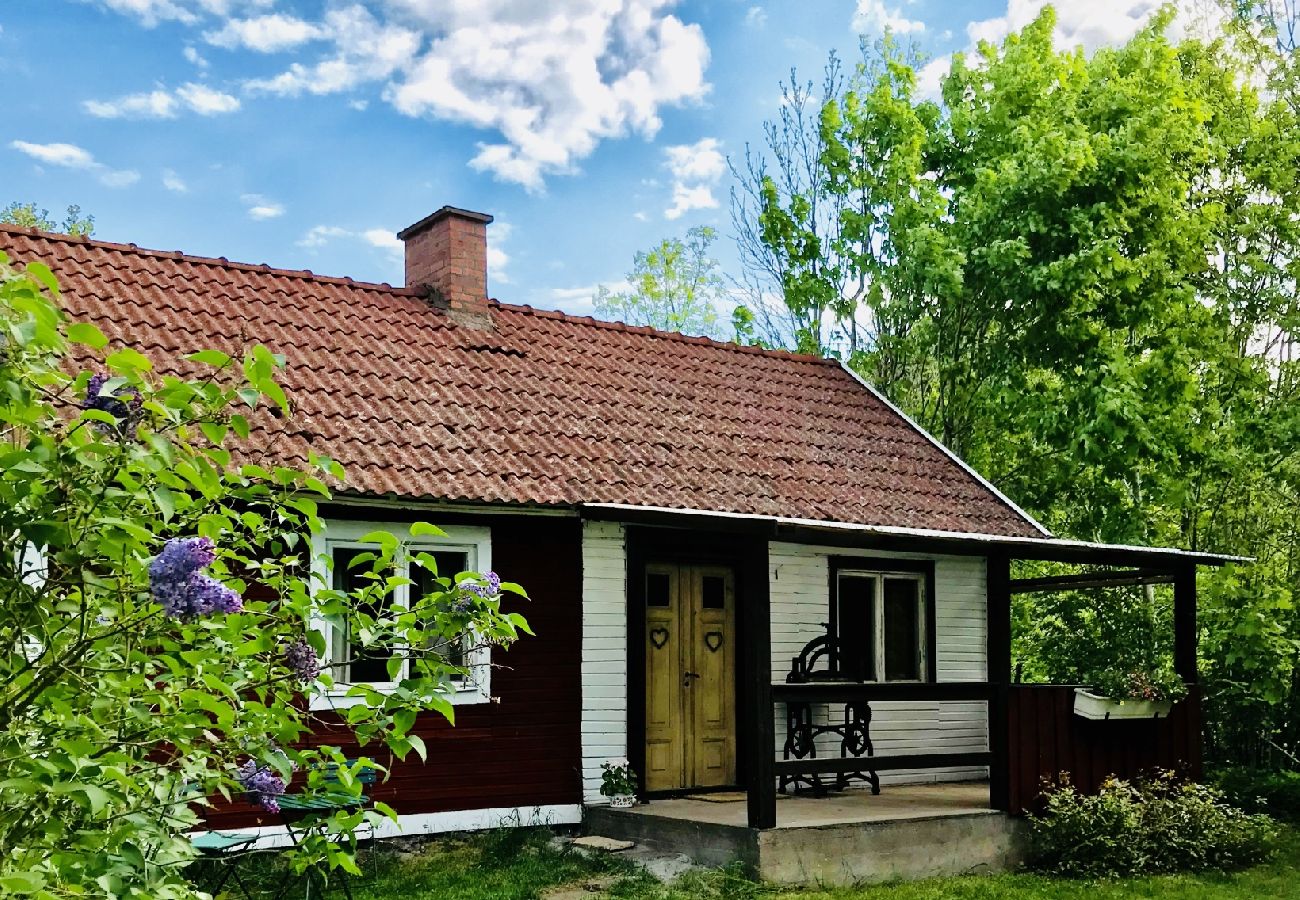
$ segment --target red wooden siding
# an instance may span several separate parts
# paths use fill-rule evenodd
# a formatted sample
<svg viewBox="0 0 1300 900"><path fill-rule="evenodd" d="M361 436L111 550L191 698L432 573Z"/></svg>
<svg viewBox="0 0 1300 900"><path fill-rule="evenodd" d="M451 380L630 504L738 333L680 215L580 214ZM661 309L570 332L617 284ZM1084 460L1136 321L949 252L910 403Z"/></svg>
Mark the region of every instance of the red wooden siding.
<svg viewBox="0 0 1300 900"><path fill-rule="evenodd" d="M1133 721L1088 721L1073 714L1074 687L1047 685L1012 685L1008 693L1008 715L1010 779L1010 810L1017 813L1037 808L1044 780L1054 780L1060 772L1068 772L1073 783L1085 792L1094 793L1104 778L1111 775L1129 778L1157 768L1175 770L1197 779L1201 774L1201 697L1195 685L1187 698L1175 705L1168 719Z"/></svg>
<svg viewBox="0 0 1300 900"><path fill-rule="evenodd" d="M434 714L421 715L414 730L427 742L428 762L423 764L414 753L403 762L393 762L380 744L357 749L341 727L318 731L312 740L340 744L350 756L367 755L392 768L387 780L375 786L370 795L404 814L501 807L526 807L580 803L581 531L577 519L491 516L472 520L491 527L493 566L503 579L523 584L532 599L507 604L525 615L537 636L521 638L509 651L493 649L492 695L501 702L456 706L456 727ZM221 829L280 822L278 818L241 803L213 812L208 823ZM444 520L426 513L433 522Z"/></svg>

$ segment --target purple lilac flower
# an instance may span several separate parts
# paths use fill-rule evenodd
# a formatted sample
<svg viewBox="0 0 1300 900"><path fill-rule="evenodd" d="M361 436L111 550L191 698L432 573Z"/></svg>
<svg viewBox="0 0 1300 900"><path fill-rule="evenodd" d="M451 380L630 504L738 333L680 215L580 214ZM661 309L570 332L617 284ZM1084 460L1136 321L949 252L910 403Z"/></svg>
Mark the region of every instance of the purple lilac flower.
<svg viewBox="0 0 1300 900"><path fill-rule="evenodd" d="M218 612L233 613L243 609L242 599L237 593L201 570L212 563L215 558L215 548L210 538L192 538L170 539L149 567L151 593L167 615L176 618L186 618Z"/></svg>
<svg viewBox="0 0 1300 900"><path fill-rule="evenodd" d="M142 399L137 389L133 387L124 387L109 395L102 395L102 390L108 379L106 375L96 374L88 382L86 396L81 405L86 410L95 409L109 414L119 421L117 428L104 422L95 422L95 427L104 433L117 434L130 430L139 419L142 409Z"/></svg>
<svg viewBox="0 0 1300 900"><path fill-rule="evenodd" d="M287 645L283 653L283 661L286 667L293 672L303 681L313 681L320 672L320 661L310 643L302 636Z"/></svg>
<svg viewBox="0 0 1300 900"><path fill-rule="evenodd" d="M477 583L468 585L468 589L482 598L488 598L497 596L499 594L501 581L500 577L494 572L489 571L486 575L483 583Z"/></svg>
<svg viewBox="0 0 1300 900"><path fill-rule="evenodd" d="M237 777L246 792L247 798L268 812L277 813L281 810L277 798L285 792L286 786L284 779L268 766L260 765L255 760L248 760L237 769Z"/></svg>

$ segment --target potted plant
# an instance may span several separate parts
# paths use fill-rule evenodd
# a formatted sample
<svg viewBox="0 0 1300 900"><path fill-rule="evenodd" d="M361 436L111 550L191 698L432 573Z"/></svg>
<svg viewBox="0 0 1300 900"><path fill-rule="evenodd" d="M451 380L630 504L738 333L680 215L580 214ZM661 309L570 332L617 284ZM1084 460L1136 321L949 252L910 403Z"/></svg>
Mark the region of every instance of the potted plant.
<svg viewBox="0 0 1300 900"><path fill-rule="evenodd" d="M627 760L606 761L602 766L602 781L600 792L603 796L608 797L612 808L630 808L636 804L636 775Z"/></svg>
<svg viewBox="0 0 1300 900"><path fill-rule="evenodd" d="M1077 688L1075 692L1074 711L1076 715L1091 720L1136 719L1152 719L1167 716L1175 703L1188 692L1182 679L1168 665L1151 669L1123 672L1112 670L1097 673L1092 680L1092 688Z"/></svg>

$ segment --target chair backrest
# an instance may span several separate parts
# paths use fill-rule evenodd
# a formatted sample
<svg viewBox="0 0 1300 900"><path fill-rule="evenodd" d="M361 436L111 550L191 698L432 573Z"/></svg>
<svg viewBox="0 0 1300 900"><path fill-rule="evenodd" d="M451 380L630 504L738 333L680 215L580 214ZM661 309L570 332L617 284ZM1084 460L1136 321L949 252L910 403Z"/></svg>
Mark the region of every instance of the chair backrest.
<svg viewBox="0 0 1300 900"><path fill-rule="evenodd" d="M370 766L362 766L353 776L354 780L362 784L369 785L374 783L376 779L376 773L374 768ZM327 782L340 783L339 771L340 763L329 762L322 765L323 779ZM355 761L347 760L342 764L350 769L355 765Z"/></svg>

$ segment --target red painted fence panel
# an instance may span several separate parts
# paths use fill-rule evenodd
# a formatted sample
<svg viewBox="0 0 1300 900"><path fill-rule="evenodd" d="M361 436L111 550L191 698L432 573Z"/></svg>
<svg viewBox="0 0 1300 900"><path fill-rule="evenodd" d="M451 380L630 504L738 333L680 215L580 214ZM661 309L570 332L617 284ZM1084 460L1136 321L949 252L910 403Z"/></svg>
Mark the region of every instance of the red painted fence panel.
<svg viewBox="0 0 1300 900"><path fill-rule="evenodd" d="M1157 769L1171 769L1194 779L1202 775L1201 740L1201 699L1199 688L1193 686L1188 696L1175 705L1167 719L1091 721L1073 714L1074 687L1051 685L1012 685L1008 697L1008 718L1010 766L1010 811L1018 813L1037 809L1044 783L1056 780L1061 773L1068 773L1072 783L1087 793L1095 793L1102 781L1112 775L1127 779Z"/></svg>

